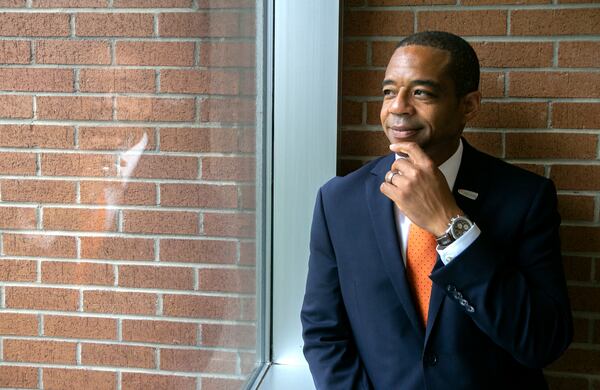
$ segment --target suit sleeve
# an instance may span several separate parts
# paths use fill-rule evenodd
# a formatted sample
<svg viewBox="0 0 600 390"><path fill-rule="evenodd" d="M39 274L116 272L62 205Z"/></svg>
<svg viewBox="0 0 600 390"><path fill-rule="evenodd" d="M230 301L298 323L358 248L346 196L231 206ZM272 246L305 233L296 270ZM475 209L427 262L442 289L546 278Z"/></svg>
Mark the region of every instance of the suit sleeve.
<svg viewBox="0 0 600 390"><path fill-rule="evenodd" d="M508 250L492 240L483 228L479 237L462 253L449 264L433 272L430 278L445 290L450 299L473 320L482 331L523 365L535 368L542 368L556 359L565 351L572 339L572 320L560 250L559 233L560 218L557 212L556 193L551 181L544 180L530 204L529 211L520 225Z"/></svg>
<svg viewBox="0 0 600 390"><path fill-rule="evenodd" d="M301 319L303 327L304 353L307 360L317 389L335 390L362 389L373 389L357 352L341 294L336 260L325 216L321 191L318 192L311 231L309 268L305 295L301 315Z"/></svg>

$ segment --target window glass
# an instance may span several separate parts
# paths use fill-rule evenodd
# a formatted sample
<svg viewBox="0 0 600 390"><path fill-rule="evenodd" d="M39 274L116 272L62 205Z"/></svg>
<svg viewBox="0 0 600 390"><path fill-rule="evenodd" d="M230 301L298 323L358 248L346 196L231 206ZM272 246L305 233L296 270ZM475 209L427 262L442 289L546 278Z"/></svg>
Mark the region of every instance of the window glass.
<svg viewBox="0 0 600 390"><path fill-rule="evenodd" d="M257 9L253 0L38 0L10 2L16 7L9 13L0 12L5 29L0 32L0 331L2 358L0 388L88 388L90 383L106 389L240 389L263 357L257 354L256 239L262 223L257 216L257 186L262 147L257 148L257 60Z"/></svg>

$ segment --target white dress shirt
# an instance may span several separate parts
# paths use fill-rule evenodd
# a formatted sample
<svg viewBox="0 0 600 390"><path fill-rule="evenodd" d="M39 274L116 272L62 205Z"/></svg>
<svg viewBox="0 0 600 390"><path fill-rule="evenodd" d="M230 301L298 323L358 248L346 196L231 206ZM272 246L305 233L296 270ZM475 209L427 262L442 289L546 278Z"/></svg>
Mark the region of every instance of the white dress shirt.
<svg viewBox="0 0 600 390"><path fill-rule="evenodd" d="M480 233L479 228L474 224L465 234L449 245L445 247L438 246L436 249L443 263L446 265L465 250L469 246L473 243ZM456 151L451 157L438 167L444 176L450 189L453 189L461 162L463 151L463 145L461 139L459 145ZM404 260L404 264L406 267L406 253L408 233L410 226L412 223L400 210L394 203L394 210L398 236L401 247L402 256ZM396 154L395 159L403 158Z"/></svg>

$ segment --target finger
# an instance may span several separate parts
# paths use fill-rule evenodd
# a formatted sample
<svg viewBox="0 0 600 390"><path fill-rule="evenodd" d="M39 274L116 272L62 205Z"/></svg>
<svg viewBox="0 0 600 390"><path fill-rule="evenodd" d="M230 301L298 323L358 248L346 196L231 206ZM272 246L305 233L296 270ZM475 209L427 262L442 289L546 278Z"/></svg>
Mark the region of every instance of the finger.
<svg viewBox="0 0 600 390"><path fill-rule="evenodd" d="M397 171L401 174L410 174L411 171L415 169L414 165L410 160L404 159L396 159L392 165L390 169L392 171Z"/></svg>
<svg viewBox="0 0 600 390"><path fill-rule="evenodd" d="M430 159L417 143L413 142L400 142L389 145L391 150L397 153L403 153L408 155L410 160L417 164L422 163L427 163L431 161Z"/></svg>

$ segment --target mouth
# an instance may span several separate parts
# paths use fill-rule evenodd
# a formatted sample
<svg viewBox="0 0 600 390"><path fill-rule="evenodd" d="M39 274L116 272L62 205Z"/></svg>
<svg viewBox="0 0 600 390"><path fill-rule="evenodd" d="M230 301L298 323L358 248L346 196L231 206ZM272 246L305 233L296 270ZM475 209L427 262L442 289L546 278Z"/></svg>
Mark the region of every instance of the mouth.
<svg viewBox="0 0 600 390"><path fill-rule="evenodd" d="M387 128L389 129L389 135L396 139L406 139L412 137L421 129L417 128L402 126L391 126Z"/></svg>

